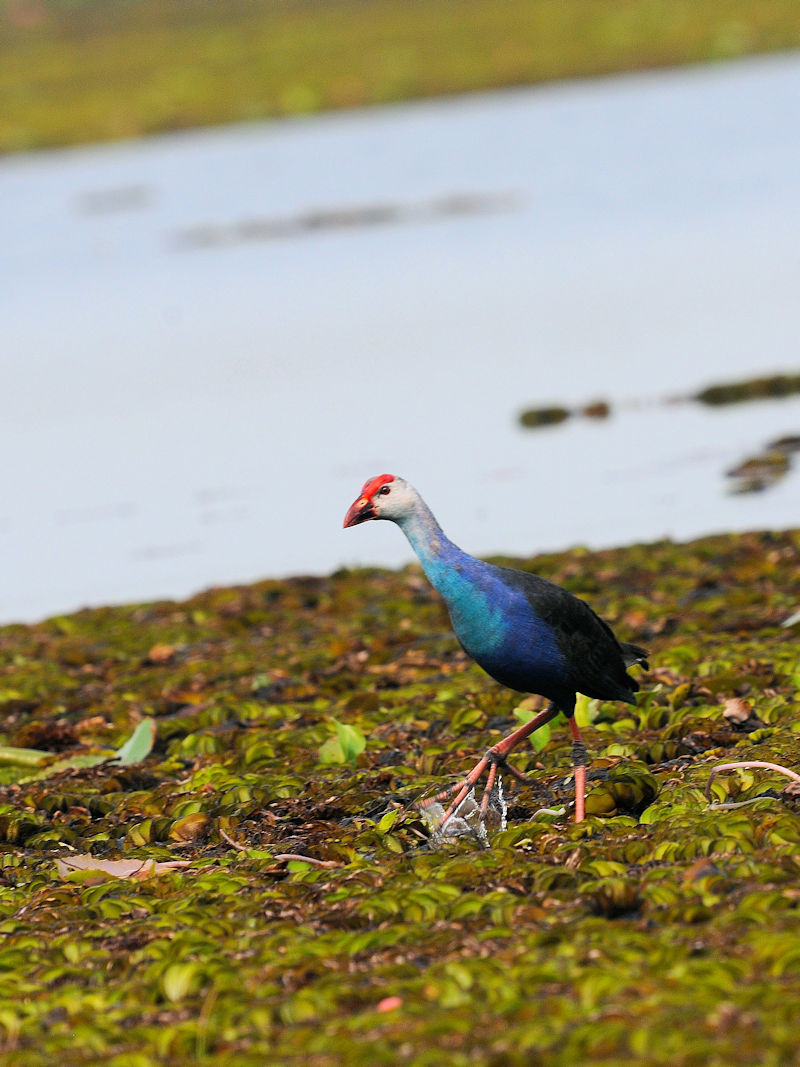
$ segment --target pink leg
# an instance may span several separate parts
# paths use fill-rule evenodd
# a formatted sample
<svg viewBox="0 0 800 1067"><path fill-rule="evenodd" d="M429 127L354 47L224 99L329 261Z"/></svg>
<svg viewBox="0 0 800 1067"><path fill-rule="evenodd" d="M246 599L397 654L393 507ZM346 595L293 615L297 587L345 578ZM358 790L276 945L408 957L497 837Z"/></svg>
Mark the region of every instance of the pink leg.
<svg viewBox="0 0 800 1067"><path fill-rule="evenodd" d="M575 819L576 823L583 821L585 816L586 768L586 749L582 736L573 715L568 721L573 742L572 751L575 787Z"/></svg>
<svg viewBox="0 0 800 1067"><path fill-rule="evenodd" d="M498 765L502 765L515 777L523 781L528 780L521 773L504 762L510 752L537 729L557 716L560 710L556 705L550 704L544 711L491 747L468 775L459 783L420 803L420 807L424 808L455 795L453 800L445 812L439 825L439 830L443 827L458 808L488 766L489 770L487 785L483 795L480 817L482 820L488 806L491 790L496 777Z"/></svg>

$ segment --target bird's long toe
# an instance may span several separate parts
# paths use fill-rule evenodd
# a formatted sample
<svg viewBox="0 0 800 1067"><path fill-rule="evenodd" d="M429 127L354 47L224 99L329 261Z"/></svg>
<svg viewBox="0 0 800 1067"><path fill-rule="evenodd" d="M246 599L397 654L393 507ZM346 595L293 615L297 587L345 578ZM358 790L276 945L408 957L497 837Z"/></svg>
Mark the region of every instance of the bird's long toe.
<svg viewBox="0 0 800 1067"><path fill-rule="evenodd" d="M449 804L436 828L437 833L441 831L452 817L456 814L464 801L488 768L486 784L483 791L479 812L478 824L483 824L498 780L498 770L502 768L518 780L527 784L532 780L508 763L505 755L494 748L490 748L467 776L448 788L431 797L419 802L419 807L423 809L450 799Z"/></svg>
<svg viewBox="0 0 800 1067"><path fill-rule="evenodd" d="M453 796L454 798L445 812L437 829L440 831L458 809L470 791L481 776L489 761L485 755L465 778L435 795L419 802L419 806L423 809L446 800Z"/></svg>

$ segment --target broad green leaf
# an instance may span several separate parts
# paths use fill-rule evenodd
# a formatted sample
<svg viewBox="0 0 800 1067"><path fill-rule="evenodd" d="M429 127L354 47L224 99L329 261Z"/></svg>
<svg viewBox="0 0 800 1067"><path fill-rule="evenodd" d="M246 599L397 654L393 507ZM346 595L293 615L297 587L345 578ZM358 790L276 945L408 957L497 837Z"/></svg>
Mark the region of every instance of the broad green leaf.
<svg viewBox="0 0 800 1067"><path fill-rule="evenodd" d="M366 739L362 732L356 727L346 724L341 723L334 719L338 737L346 762L353 762L361 753L366 748Z"/></svg>
<svg viewBox="0 0 800 1067"><path fill-rule="evenodd" d="M177 1003L182 1000L196 988L199 975L199 966L193 962L175 963L168 966L161 978L161 984L164 994L170 1002Z"/></svg>
<svg viewBox="0 0 800 1067"><path fill-rule="evenodd" d="M328 739L319 749L319 761L323 764L341 764L345 762L344 754L338 737L335 736Z"/></svg>
<svg viewBox="0 0 800 1067"><path fill-rule="evenodd" d="M335 763L347 763L354 762L366 746L366 740L362 732L356 727L341 723L337 719L332 719L336 729L336 735L324 743L319 750L319 761L324 764Z"/></svg>
<svg viewBox="0 0 800 1067"><path fill-rule="evenodd" d="M542 751L548 743L551 737L551 723L545 723L531 734L529 740L536 753ZM513 711L514 716L524 725L531 721L540 712L521 706L517 706Z"/></svg>
<svg viewBox="0 0 800 1067"><path fill-rule="evenodd" d="M43 766L47 761L54 758L54 754L39 750L1 745L0 750L0 765L31 767Z"/></svg>
<svg viewBox="0 0 800 1067"><path fill-rule="evenodd" d="M388 832L394 825L400 813L398 809L394 809L385 813L378 823L377 828L379 832L384 833Z"/></svg>
<svg viewBox="0 0 800 1067"><path fill-rule="evenodd" d="M596 718L600 701L586 697L582 694L578 694L576 699L575 712L575 721L579 727L585 727L590 725Z"/></svg>
<svg viewBox="0 0 800 1067"><path fill-rule="evenodd" d="M548 722L537 729L530 737L530 742L536 752L542 751L549 742L551 735L551 725Z"/></svg>
<svg viewBox="0 0 800 1067"><path fill-rule="evenodd" d="M513 714L523 725L533 719L538 712L519 706L513 709Z"/></svg>
<svg viewBox="0 0 800 1067"><path fill-rule="evenodd" d="M42 769L21 779L22 782L30 782L43 779L68 770L86 769L113 759L126 766L137 763L146 757L152 749L156 732L156 725L153 719L144 719L138 725L131 736L116 752L108 750L97 752L80 752L62 758L54 759L54 754L28 749L5 750L23 754L16 761L20 766L41 767ZM0 751L0 765L4 762ZM8 763L16 762L8 759Z"/></svg>
<svg viewBox="0 0 800 1067"><path fill-rule="evenodd" d="M115 753L114 760L125 766L135 764L142 761L151 751L156 737L156 724L154 720L147 718L139 723L131 736Z"/></svg>

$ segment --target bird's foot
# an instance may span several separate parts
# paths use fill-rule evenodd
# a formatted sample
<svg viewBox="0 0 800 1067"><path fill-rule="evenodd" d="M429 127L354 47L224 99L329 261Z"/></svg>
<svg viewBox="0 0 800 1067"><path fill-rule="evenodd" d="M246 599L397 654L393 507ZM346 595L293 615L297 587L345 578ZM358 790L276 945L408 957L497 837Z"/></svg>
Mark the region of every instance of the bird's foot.
<svg viewBox="0 0 800 1067"><path fill-rule="evenodd" d="M480 804L481 796L476 797L474 787L465 796L444 825L443 820L446 813L441 803L433 802L424 808L421 813L430 833L429 843L434 847L445 841L449 841L464 837L471 838L483 848L489 848L489 833L506 828L507 805L504 797L502 780L498 774L493 787L489 803L486 809L482 812Z"/></svg>
<svg viewBox="0 0 800 1067"><path fill-rule="evenodd" d="M453 798L438 823L435 833L440 833L465 802L477 783L488 768L486 784L482 796L478 814L478 823L482 828L494 792L500 790L502 798L501 780L497 769L502 768L519 780L526 783L531 780L508 763L505 754L494 749L489 749L468 775L460 781L437 794L420 802L419 806L424 809Z"/></svg>
<svg viewBox="0 0 800 1067"><path fill-rule="evenodd" d="M498 768L502 768L520 781L526 783L531 780L507 763L507 758L511 751L540 727L549 722L559 714L559 707L551 702L548 707L490 748L469 774L464 779L433 797L421 802L419 806L424 809L452 797L453 799L440 820L436 832L440 832L460 807L488 767L487 780L479 810L479 821L481 826L488 810L496 780L499 784Z"/></svg>

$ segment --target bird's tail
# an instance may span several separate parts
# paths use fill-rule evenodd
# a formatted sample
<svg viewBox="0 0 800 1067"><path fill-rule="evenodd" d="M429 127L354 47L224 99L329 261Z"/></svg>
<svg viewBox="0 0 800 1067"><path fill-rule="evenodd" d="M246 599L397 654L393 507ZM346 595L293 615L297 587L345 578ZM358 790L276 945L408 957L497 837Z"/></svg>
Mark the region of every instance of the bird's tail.
<svg viewBox="0 0 800 1067"><path fill-rule="evenodd" d="M635 644L620 642L624 663L626 668L636 664L642 666L645 670L649 669L648 656L649 658L649 651Z"/></svg>

